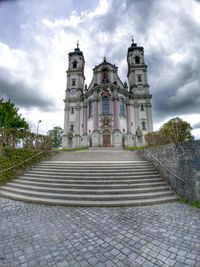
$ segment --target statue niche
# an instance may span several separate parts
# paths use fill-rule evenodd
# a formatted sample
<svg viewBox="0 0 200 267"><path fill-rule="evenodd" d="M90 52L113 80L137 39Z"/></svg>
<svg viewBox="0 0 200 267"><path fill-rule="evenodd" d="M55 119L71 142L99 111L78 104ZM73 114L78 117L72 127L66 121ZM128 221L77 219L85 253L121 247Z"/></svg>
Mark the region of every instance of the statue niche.
<svg viewBox="0 0 200 267"><path fill-rule="evenodd" d="M109 69L106 68L102 69L102 83L106 83L109 82L108 75L108 70Z"/></svg>

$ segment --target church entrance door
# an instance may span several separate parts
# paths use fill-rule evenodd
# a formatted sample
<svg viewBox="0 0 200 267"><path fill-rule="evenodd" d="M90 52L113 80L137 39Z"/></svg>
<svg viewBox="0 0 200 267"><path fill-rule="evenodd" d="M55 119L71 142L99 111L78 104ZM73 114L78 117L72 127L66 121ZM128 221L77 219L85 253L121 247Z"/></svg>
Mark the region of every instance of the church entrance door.
<svg viewBox="0 0 200 267"><path fill-rule="evenodd" d="M110 146L111 144L110 136L110 132L107 130L106 129L103 133L103 146Z"/></svg>

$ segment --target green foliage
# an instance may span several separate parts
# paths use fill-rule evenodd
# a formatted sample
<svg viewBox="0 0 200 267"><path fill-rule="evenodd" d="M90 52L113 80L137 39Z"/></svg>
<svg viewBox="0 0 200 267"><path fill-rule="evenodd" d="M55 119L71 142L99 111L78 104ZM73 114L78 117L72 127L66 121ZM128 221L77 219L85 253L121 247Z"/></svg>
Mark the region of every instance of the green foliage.
<svg viewBox="0 0 200 267"><path fill-rule="evenodd" d="M195 200L191 201L187 199L183 198L180 198L179 201L180 203L189 204L197 208L200 208L200 200Z"/></svg>
<svg viewBox="0 0 200 267"><path fill-rule="evenodd" d="M125 149L130 151L143 150L144 148L144 146L126 146Z"/></svg>
<svg viewBox="0 0 200 267"><path fill-rule="evenodd" d="M79 151L83 150L87 150L89 148L87 147L78 147L76 148L63 148L59 151L68 152Z"/></svg>
<svg viewBox="0 0 200 267"><path fill-rule="evenodd" d="M27 167L30 166L40 160L49 155L50 155L50 153L45 151L36 157L32 159L29 161L23 162L26 160L32 158L32 157L37 155L40 151L40 150L33 149L35 150L25 149L6 148L5 147L0 155L0 183L5 182L10 179L13 178L20 172ZM22 165L18 166L11 170L4 172L3 171L18 164L24 162Z"/></svg>
<svg viewBox="0 0 200 267"><path fill-rule="evenodd" d="M52 144L54 148L56 148L60 147L62 143L62 139L63 129L61 127L57 126L55 127L51 130L49 130L47 134L49 135L52 140Z"/></svg>
<svg viewBox="0 0 200 267"><path fill-rule="evenodd" d="M28 149L32 149L51 150L52 146L52 141L50 137L42 135L38 135L29 131L30 130L22 129L18 129L12 128L10 129L0 128L0 152L3 147L15 147L16 145L20 143L24 148Z"/></svg>
<svg viewBox="0 0 200 267"><path fill-rule="evenodd" d="M190 124L180 118L177 117L170 120L162 126L159 130L159 131L148 133L145 137L147 146L155 146L167 144L172 143L176 143L193 140L193 138L191 132L192 128Z"/></svg>
<svg viewBox="0 0 200 267"><path fill-rule="evenodd" d="M6 101L5 101L2 99L0 99L0 128L7 128L27 129L29 128L28 124L25 120L25 119L21 117L21 114L18 114L19 110L10 100Z"/></svg>

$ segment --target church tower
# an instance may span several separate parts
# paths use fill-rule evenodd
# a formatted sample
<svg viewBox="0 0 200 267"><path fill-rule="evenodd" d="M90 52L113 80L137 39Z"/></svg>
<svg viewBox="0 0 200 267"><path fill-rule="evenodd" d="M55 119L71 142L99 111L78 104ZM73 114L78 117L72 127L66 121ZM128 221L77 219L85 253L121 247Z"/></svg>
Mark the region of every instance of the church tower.
<svg viewBox="0 0 200 267"><path fill-rule="evenodd" d="M88 88L85 84L84 68L85 62L83 53L79 48L79 43L74 50L68 54L69 59L67 74L67 82L64 101L65 105L64 114L64 129L62 146L70 148L94 146L141 146L145 144L145 135L153 130L152 122L151 103L151 96L149 92L149 88L147 74L147 66L145 63L143 47L139 46L132 40L132 44L128 49L127 58L128 76L128 82L123 83L118 74L118 66L107 61L105 57L102 62L93 68L93 76Z"/></svg>
<svg viewBox="0 0 200 267"><path fill-rule="evenodd" d="M82 133L82 99L84 88L84 83L85 79L84 72L84 68L85 62L84 58L83 53L79 48L79 44L77 42L77 48L74 49L74 52L71 52L67 55L69 56L68 65L68 70L66 71L67 75L67 82L65 98L64 100L65 104L64 126L63 143L63 147L79 147L81 140L80 140Z"/></svg>
<svg viewBox="0 0 200 267"><path fill-rule="evenodd" d="M135 140L135 144L138 145L144 143L144 135L149 132L153 131L152 113L151 108L151 97L152 97L149 93L149 89L147 73L147 65L145 64L144 53L144 47L138 46L132 39L132 43L128 50L127 56L128 72L127 76L128 78L130 94L130 98L133 105L133 116L134 126Z"/></svg>

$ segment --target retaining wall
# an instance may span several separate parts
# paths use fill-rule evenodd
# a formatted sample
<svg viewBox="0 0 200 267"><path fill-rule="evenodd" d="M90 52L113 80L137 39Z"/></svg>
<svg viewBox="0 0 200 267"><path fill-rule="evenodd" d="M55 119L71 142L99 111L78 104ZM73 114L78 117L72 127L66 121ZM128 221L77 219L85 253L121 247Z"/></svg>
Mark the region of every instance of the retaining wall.
<svg viewBox="0 0 200 267"><path fill-rule="evenodd" d="M157 147L149 148L139 152L144 158L152 163L159 172L160 174L173 189L176 193L182 197L192 200L196 199L200 200L200 141L194 141L190 142L187 142L175 144L170 144ZM148 152L152 153L155 157L159 159L167 168L176 175L180 177L183 181L179 179L173 175L169 172L151 156Z"/></svg>

